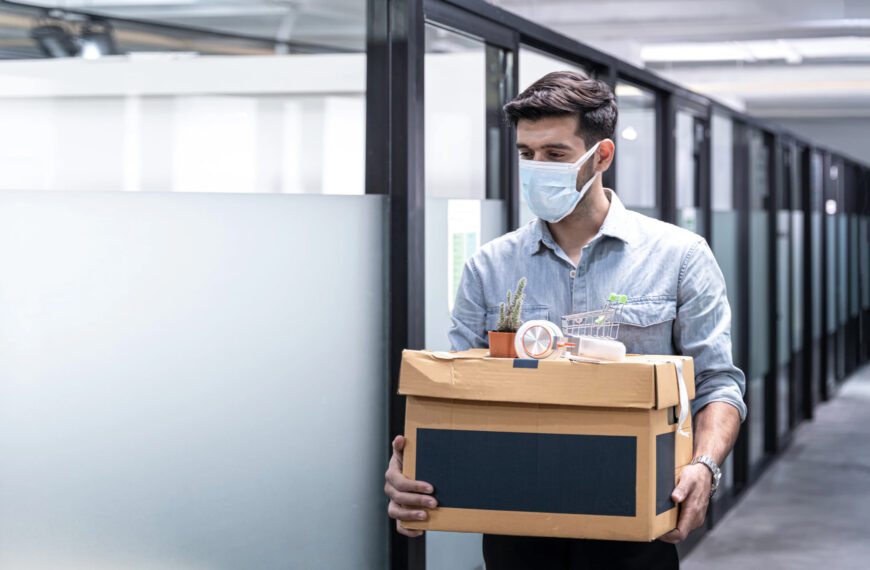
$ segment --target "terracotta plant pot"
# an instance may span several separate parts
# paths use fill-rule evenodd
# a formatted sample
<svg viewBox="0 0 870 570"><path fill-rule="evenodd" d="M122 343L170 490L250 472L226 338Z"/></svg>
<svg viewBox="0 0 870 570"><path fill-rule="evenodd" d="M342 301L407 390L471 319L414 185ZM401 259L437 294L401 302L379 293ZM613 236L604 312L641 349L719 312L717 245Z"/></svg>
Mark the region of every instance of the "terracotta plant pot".
<svg viewBox="0 0 870 570"><path fill-rule="evenodd" d="M515 332L503 332L489 331L489 336L490 356L494 357L509 358L517 358L518 356L516 352L514 343L516 334Z"/></svg>

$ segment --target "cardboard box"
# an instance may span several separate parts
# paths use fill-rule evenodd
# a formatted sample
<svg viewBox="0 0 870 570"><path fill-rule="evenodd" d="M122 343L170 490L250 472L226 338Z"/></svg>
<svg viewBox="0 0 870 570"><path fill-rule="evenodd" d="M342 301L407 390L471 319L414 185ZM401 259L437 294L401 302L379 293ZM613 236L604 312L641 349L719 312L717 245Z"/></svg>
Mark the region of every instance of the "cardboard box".
<svg viewBox="0 0 870 570"><path fill-rule="evenodd" d="M677 434L680 411L680 374L684 381L684 402L694 397L694 369L691 357L631 355L622 363L589 363L566 360L531 360L488 358L485 348L456 353L405 350L400 375L399 393L407 396L404 461L404 475L432 483L439 504L425 521L402 523L406 528L516 535L651 541L675 528L679 511L670 499L680 469L692 459L691 417L684 420L682 434Z"/></svg>

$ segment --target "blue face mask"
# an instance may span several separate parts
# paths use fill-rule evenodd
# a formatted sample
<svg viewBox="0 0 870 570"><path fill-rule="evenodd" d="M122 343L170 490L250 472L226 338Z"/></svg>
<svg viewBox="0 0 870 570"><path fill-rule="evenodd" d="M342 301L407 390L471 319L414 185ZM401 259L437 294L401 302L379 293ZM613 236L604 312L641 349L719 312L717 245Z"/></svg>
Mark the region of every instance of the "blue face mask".
<svg viewBox="0 0 870 570"><path fill-rule="evenodd" d="M561 220L571 213L600 173L597 170L578 192L577 187L577 177L583 165L594 153L600 143L597 143L574 163L566 163L526 160L520 159L520 177L523 196L532 213L543 220L553 223Z"/></svg>

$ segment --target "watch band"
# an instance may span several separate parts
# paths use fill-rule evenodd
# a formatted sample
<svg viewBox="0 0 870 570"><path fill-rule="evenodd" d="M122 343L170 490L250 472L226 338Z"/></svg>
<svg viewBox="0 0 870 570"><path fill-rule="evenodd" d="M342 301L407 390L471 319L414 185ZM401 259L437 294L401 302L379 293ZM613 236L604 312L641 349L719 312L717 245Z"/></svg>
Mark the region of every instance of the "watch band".
<svg viewBox="0 0 870 570"><path fill-rule="evenodd" d="M719 482L721 478L721 470L714 460L710 456L702 455L693 459L691 463L693 465L699 463L704 464L711 471L712 479L710 496L711 500L718 490Z"/></svg>

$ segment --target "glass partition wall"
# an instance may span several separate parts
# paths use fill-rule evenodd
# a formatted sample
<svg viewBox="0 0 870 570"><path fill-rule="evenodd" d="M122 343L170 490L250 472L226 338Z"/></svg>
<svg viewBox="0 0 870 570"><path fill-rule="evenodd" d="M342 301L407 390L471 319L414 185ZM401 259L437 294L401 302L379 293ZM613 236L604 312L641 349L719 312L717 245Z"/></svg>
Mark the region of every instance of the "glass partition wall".
<svg viewBox="0 0 870 570"><path fill-rule="evenodd" d="M741 253L739 199L735 196L734 171L734 124L730 117L720 114L713 114L711 122L711 186L711 246L725 279L728 299L732 312L731 334L732 342L732 355L735 363L740 369L745 369L744 338L746 334L743 291L741 284L742 273L745 269L744 257ZM721 467L723 473L717 498L719 502L728 501L734 492L734 454L730 454Z"/></svg>
<svg viewBox="0 0 870 570"><path fill-rule="evenodd" d="M226 32L213 32L113 18L122 8L106 6L92 22L79 14L61 11L52 16L42 11L3 4L1 34L20 34L28 49L0 54L0 123L6 136L0 138L0 189L52 190L326 194L360 195L365 193L366 41L366 0L326 0L319 2L320 16L310 8L300 9L294 27L293 41ZM47 57L27 35L39 26L64 30L69 50ZM83 35L94 22L110 22L103 33L106 52L79 53ZM343 32L324 39L317 30L329 25L340 26ZM46 6L58 8L88 3L42 2Z"/></svg>
<svg viewBox="0 0 870 570"><path fill-rule="evenodd" d="M698 234L708 236L706 209L709 184L709 121L703 111L680 108L676 112L675 145L676 177L676 224Z"/></svg>
<svg viewBox="0 0 870 570"><path fill-rule="evenodd" d="M240 19L226 18L221 32L170 24L158 3L148 8L150 22L123 18L132 2L39 2L53 13L15 3L0 2L0 263L9 271L0 284L0 454L0 568L384 568L388 563L383 474L387 457L388 252L391 205L383 195L366 195L367 0L325 0L298 6L289 39L277 18L254 18L271 32L260 36L242 32ZM187 1L185 14L208 9L217 18L231 6ZM335 512L352 531L336 541ZM339 335L351 343L311 342ZM54 33L54 44L38 33Z"/></svg>
<svg viewBox="0 0 870 570"><path fill-rule="evenodd" d="M768 384L772 366L771 321L770 251L768 202L770 194L770 181L769 172L772 148L763 131L747 126L741 134L745 139L747 191L748 242L751 246L751 253L748 257L748 300L749 327L747 331L749 349L747 367L745 371L747 382L747 399L752 407L752 412L748 417L748 462L750 473L759 471L767 454L768 436L773 427L767 419L770 413Z"/></svg>
<svg viewBox="0 0 870 570"><path fill-rule="evenodd" d="M425 347L436 350L451 350L447 335L451 322L450 317L465 261L482 245L508 231L507 189L511 187L511 177L507 175L516 151L508 148L507 130L501 116L501 108L508 98L508 73L512 73L513 52L487 42L484 38L434 22L427 22L425 28L424 84L425 178ZM430 569L458 570L482 568L481 534L470 533L429 533L426 551L426 567ZM548 62L540 56L536 66L526 65L538 72Z"/></svg>
<svg viewBox="0 0 870 570"><path fill-rule="evenodd" d="M661 214L657 198L658 162L656 96L654 92L625 81L620 81L616 84L615 91L619 112L619 118L615 135L615 147L616 191L627 208L658 219Z"/></svg>

